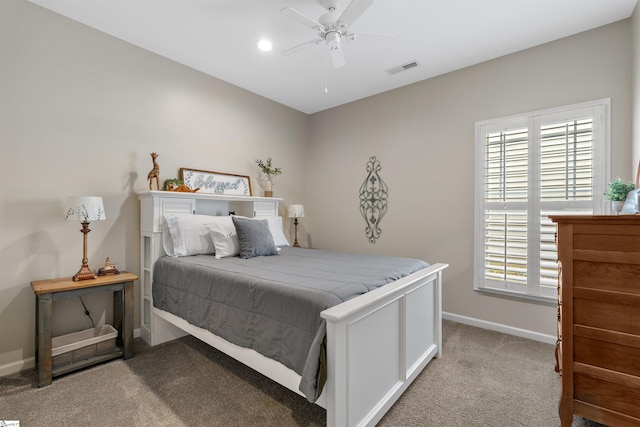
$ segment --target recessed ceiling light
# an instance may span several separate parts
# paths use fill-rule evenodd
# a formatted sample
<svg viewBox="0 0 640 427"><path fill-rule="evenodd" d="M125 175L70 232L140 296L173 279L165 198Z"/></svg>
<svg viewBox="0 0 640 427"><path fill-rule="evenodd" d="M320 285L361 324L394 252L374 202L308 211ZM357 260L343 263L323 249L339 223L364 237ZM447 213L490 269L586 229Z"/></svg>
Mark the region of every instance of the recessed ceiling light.
<svg viewBox="0 0 640 427"><path fill-rule="evenodd" d="M257 46L261 51L263 51L267 52L272 50L273 46L271 42L263 39L263 40L258 41Z"/></svg>

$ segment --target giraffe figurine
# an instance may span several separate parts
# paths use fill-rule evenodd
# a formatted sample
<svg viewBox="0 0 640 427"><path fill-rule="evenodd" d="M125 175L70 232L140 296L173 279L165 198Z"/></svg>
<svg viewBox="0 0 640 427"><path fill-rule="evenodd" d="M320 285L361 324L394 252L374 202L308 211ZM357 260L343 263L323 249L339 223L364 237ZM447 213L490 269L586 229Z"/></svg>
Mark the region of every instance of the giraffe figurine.
<svg viewBox="0 0 640 427"><path fill-rule="evenodd" d="M158 164L156 161L158 154L154 152L150 153L153 163L153 169L149 172L148 176L149 184L149 189L152 190L152 184L154 177L156 181L157 190L160 190L159 181L160 169Z"/></svg>

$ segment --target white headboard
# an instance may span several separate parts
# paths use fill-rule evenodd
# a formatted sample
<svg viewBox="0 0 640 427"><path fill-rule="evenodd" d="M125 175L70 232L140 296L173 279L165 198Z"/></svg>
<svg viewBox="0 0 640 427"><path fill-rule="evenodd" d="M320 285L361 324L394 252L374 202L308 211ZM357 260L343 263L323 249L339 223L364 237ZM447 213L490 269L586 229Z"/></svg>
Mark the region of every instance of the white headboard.
<svg viewBox="0 0 640 427"><path fill-rule="evenodd" d="M153 276L153 267L156 260L165 254L162 245L162 231L165 215L182 213L218 216L227 215L232 211L239 215L250 217L257 217L278 216L280 198L266 197L222 195L197 193L158 191L146 191L138 194L140 201L140 228L141 232L140 251L140 257L141 261L139 279L141 296L140 301L141 307L140 316L140 333L142 338L151 345L161 341L159 337L153 337L151 323L154 319L152 312L153 305L151 287Z"/></svg>

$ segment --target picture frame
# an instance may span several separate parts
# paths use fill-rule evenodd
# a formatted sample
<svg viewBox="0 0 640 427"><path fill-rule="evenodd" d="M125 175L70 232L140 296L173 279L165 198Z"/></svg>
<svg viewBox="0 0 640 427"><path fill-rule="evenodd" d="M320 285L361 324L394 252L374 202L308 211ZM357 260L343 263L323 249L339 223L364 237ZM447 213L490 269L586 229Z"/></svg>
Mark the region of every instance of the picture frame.
<svg viewBox="0 0 640 427"><path fill-rule="evenodd" d="M635 189L629 192L628 193L621 212L623 214L640 214L640 162L639 160L635 184Z"/></svg>
<svg viewBox="0 0 640 427"><path fill-rule="evenodd" d="M192 189L199 188L198 193L250 196L252 196L250 176L188 168L179 168L179 177L185 185Z"/></svg>

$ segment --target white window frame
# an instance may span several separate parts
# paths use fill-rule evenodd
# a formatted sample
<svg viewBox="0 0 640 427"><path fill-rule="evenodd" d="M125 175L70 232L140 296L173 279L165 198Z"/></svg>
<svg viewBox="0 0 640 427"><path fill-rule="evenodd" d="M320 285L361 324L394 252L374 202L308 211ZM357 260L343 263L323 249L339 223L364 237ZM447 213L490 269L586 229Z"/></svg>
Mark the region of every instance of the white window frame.
<svg viewBox="0 0 640 427"><path fill-rule="evenodd" d="M474 233L475 237L474 252L474 290L556 304L558 294L546 295L541 293L540 278L540 170L538 159L540 155L540 132L542 117L548 122L550 118L562 120L576 110L591 109L593 116L593 165L592 169L593 185L593 199L590 207L595 215L608 211L609 207L603 195L610 180L610 122L610 98L596 100L494 119L476 122L475 127L475 149L476 163ZM485 280L485 212L487 208L485 198L485 135L490 132L512 129L518 126L527 127L529 131L528 169L529 183L527 202L519 203L505 202L501 208L510 209L520 208L525 205L528 212L527 231L527 286L509 286L510 282L500 286ZM585 208L584 202L558 202L557 210ZM545 210L549 210L549 202L545 202Z"/></svg>

